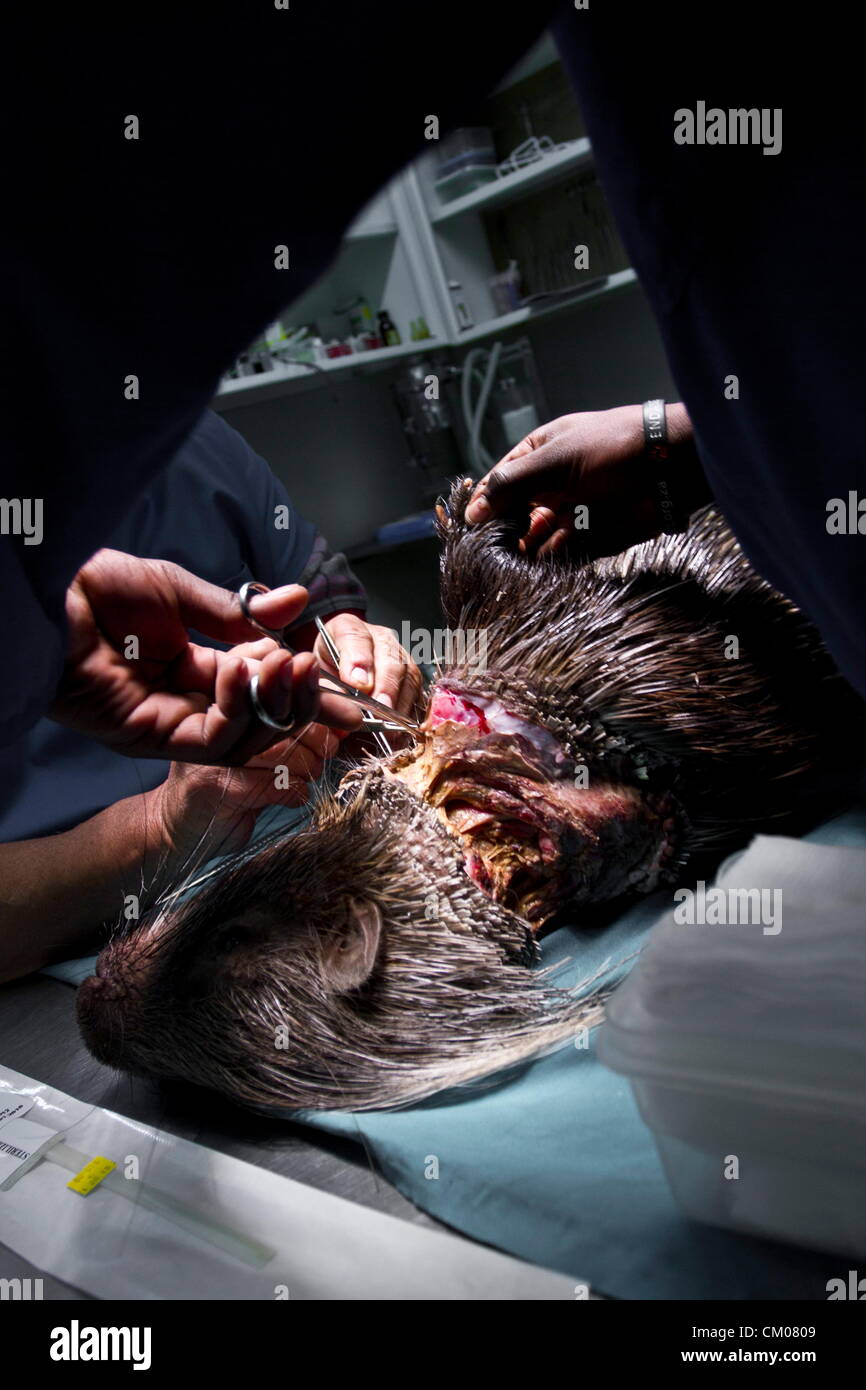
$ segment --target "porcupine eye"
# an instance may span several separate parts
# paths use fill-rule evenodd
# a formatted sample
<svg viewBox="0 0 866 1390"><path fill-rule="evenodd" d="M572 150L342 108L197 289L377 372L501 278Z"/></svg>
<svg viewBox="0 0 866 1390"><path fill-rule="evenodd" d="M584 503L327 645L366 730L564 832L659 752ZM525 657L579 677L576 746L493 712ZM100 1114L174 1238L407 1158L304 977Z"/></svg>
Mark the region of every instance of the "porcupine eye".
<svg viewBox="0 0 866 1390"><path fill-rule="evenodd" d="M219 953L226 955L247 948L252 948L274 933L275 924L270 915L251 909L248 915L229 919L221 930L216 944Z"/></svg>
<svg viewBox="0 0 866 1390"><path fill-rule="evenodd" d="M231 968L232 974L243 959L243 948L251 945L253 938L241 921L230 921L211 935L209 947L197 949L191 958L182 960L179 971L181 993L192 998L207 996L220 987L220 983L225 977L225 970Z"/></svg>
<svg viewBox="0 0 866 1390"><path fill-rule="evenodd" d="M249 984L255 981L261 970L262 955L273 935L273 924L262 914L254 911L248 916L230 918L211 934L209 944L201 939L193 956L182 963L180 989L190 999L203 998L219 994L229 984Z"/></svg>

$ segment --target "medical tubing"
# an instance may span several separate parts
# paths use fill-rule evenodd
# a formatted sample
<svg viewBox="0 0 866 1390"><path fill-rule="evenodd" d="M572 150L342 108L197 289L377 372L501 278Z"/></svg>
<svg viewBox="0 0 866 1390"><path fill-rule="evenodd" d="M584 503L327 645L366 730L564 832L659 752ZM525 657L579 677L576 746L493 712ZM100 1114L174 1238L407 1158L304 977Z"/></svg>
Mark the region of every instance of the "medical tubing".
<svg viewBox="0 0 866 1390"><path fill-rule="evenodd" d="M479 478L497 462L489 454L481 442L481 428L489 397L495 377L502 348L502 341L497 341L488 354L481 348L472 349L464 361L461 394L464 418L470 438L470 462ZM477 403L473 411L471 396L472 376L476 363L480 363L486 356L487 362Z"/></svg>

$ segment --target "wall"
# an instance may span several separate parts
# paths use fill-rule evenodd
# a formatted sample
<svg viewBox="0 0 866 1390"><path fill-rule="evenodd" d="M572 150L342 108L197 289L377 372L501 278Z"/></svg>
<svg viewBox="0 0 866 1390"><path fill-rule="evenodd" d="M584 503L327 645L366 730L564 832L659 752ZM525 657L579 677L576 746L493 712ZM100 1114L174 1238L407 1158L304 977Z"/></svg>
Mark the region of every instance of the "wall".
<svg viewBox="0 0 866 1390"><path fill-rule="evenodd" d="M382 373L224 412L226 418L271 465L302 512L316 522L336 549L367 540L381 523L421 509L424 504L414 475L408 466L404 436L390 390L393 373ZM599 409L658 396L677 398L655 325L641 290L636 286L538 324L529 331L551 418L575 410ZM392 555L359 562L355 568L368 587L373 618L396 627L403 616L416 625L435 626L438 618L435 600L435 559L431 545L403 548ZM522 335L515 330L505 340Z"/></svg>
<svg viewBox="0 0 866 1390"><path fill-rule="evenodd" d="M577 410L595 410L642 401L656 396L675 401L678 397L653 317L640 287L635 286L582 307L578 312L561 315L529 331L551 417Z"/></svg>

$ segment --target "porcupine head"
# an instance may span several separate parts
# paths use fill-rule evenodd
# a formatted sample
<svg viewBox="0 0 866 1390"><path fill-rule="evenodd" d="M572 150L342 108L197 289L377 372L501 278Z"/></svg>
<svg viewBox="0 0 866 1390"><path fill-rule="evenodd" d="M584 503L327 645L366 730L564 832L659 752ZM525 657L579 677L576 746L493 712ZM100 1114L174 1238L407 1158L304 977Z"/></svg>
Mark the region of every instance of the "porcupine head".
<svg viewBox="0 0 866 1390"><path fill-rule="evenodd" d="M819 709L835 690L833 672L800 614L754 576L719 519L709 513L689 535L638 546L615 560L584 565L524 559L506 526L465 527L467 488L457 483L440 515L443 608L453 642L427 700L422 732L410 750L351 769L335 795L320 797L311 826L302 833L272 837L227 861L195 895L173 899L115 935L79 994L79 1020L87 1043L98 1059L129 1072L198 1083L257 1110L368 1109L405 1104L508 1067L562 1043L600 1020L603 989L559 989L537 965L539 932L565 912L576 914L674 880L691 854L725 846L743 830L745 789L754 825L782 816L818 758ZM735 662L725 657L725 638L739 632L742 651Z"/></svg>

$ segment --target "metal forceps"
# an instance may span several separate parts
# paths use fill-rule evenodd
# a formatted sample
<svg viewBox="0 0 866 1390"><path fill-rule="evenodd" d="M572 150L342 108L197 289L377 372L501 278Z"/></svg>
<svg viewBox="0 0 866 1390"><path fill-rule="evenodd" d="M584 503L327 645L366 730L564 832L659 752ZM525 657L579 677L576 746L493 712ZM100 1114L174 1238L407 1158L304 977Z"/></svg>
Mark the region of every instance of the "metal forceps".
<svg viewBox="0 0 866 1390"><path fill-rule="evenodd" d="M392 756L393 750L383 732L385 728L414 731L419 727L417 721L394 710L357 690L338 676L326 671L320 671L321 678L330 682L332 686L319 686L325 692L340 693L361 707L364 724L373 735L380 750L387 756ZM292 655L294 651L285 640L282 630L268 628L254 617L250 610L249 602L252 595L269 593L268 587L255 582L247 582L241 586L238 596L242 612L246 620ZM252 677L250 684L251 701L258 718L270 727L283 731L291 729L295 723L294 718L284 725L277 723L264 708L258 693L258 674ZM316 626L335 665L339 665L339 652L320 618L316 618Z"/></svg>
<svg viewBox="0 0 866 1390"><path fill-rule="evenodd" d="M385 756L389 757L393 755L393 750L381 726L382 722L375 720L369 709L362 707L362 719L364 724L372 734L378 748ZM317 629L335 666L339 667L340 653L327 631L321 618L317 616L315 620ZM348 686L338 677L337 682L341 689L347 692L353 688ZM329 680L335 679L326 672L322 674ZM358 691L354 690L354 696L358 697Z"/></svg>

